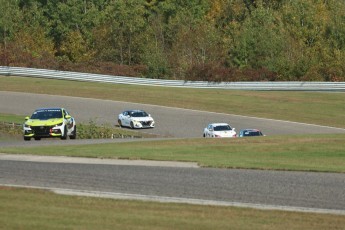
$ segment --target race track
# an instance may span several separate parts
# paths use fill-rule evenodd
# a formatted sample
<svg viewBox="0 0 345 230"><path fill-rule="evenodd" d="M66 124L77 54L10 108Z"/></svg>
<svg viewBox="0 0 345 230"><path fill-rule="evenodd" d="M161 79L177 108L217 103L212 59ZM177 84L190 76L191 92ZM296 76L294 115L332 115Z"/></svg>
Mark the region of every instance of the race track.
<svg viewBox="0 0 345 230"><path fill-rule="evenodd" d="M30 186L55 190L57 187L61 193L80 191L98 196L103 195L107 197L134 199L143 199L149 197L158 200L190 202L198 201L202 204L211 204L266 208L271 209L333 213L344 215L344 209L345 199L343 190L344 174L242 170L210 169L153 166L117 165L103 165L97 162L91 164L67 162L39 162L35 160L23 161L23 155L16 159L8 159L3 154L0 158L1 185L20 186ZM150 132L159 135L163 138L185 138L202 137L203 128L210 122L227 122L238 130L245 128L259 128L267 135L308 134L345 133L344 129L291 122L215 113L132 103L83 98L0 91L0 113L16 114L28 116L38 107L64 107L76 118L77 122L88 122L92 120L101 124L117 125L117 114L126 109L143 109L150 113L156 121L155 129L140 130L144 132ZM47 141L33 141L29 142L19 141L8 143L1 142L1 147L17 145L37 145L79 143L125 141L136 141L134 140L69 140L62 142L57 139Z"/></svg>
<svg viewBox="0 0 345 230"><path fill-rule="evenodd" d="M345 133L345 129L291 122L243 116L215 113L175 108L115 101L73 97L11 92L0 91L0 109L1 113L16 114L21 114L28 117L36 108L45 107L64 107L73 115L78 122L83 122L87 123L91 120L101 124L117 125L117 115L124 110L129 109L143 109L152 115L156 123L156 127L153 129L140 130L143 132L147 132L160 135L164 137L189 138L198 137L202 137L203 131L207 124L213 122L227 122L238 131L244 128L256 128L261 130L265 135L304 134Z"/></svg>
<svg viewBox="0 0 345 230"><path fill-rule="evenodd" d="M83 195L107 197L118 199L135 199L168 202L174 202L243 207L266 209L313 212L345 215L344 174L336 173L323 173L256 170L197 168L193 166L177 166L171 167L163 166L135 165L135 159L132 164L122 165L117 160L95 159L86 159L88 163L82 162L78 163L76 158L70 160L66 159L62 162L63 157L47 157L43 159L39 156L14 156L0 154L0 185L10 186L29 187L48 189L60 193L69 193L75 195ZM57 158L60 162L55 162Z"/></svg>

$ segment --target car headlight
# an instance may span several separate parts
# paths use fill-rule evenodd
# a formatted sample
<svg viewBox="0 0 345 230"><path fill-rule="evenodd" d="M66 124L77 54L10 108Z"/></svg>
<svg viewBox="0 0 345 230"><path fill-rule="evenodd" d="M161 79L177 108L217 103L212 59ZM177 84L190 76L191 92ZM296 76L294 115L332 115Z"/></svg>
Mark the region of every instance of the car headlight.
<svg viewBox="0 0 345 230"><path fill-rule="evenodd" d="M63 121L62 123L56 124L55 127L62 126L63 125Z"/></svg>
<svg viewBox="0 0 345 230"><path fill-rule="evenodd" d="M31 128L31 126L27 124L24 124L24 127L29 128Z"/></svg>

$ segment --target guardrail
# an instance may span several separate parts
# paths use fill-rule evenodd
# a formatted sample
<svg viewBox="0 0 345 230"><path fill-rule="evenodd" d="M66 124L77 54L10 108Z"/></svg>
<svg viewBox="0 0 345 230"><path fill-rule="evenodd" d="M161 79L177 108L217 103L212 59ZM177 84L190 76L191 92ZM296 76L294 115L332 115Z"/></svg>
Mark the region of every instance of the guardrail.
<svg viewBox="0 0 345 230"><path fill-rule="evenodd" d="M33 77L38 78L56 79L76 81L96 82L118 84L126 84L141 85L156 86L175 87L198 88L230 89L239 90L258 90L265 91L263 90L282 91L345 91L345 82L266 82L220 82L194 81L172 80L153 79L145 78L130 77L106 75L98 74L84 73L64 71L30 68L14 67L0 66L0 75L11 76Z"/></svg>
<svg viewBox="0 0 345 230"><path fill-rule="evenodd" d="M22 124L11 122L0 121L0 127L1 125L4 126L12 128L21 127L22 127Z"/></svg>

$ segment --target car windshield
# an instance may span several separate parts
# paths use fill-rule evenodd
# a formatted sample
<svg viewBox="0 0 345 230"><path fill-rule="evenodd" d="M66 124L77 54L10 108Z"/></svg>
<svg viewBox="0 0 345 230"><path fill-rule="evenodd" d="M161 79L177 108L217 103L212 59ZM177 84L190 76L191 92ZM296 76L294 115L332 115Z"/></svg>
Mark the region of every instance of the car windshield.
<svg viewBox="0 0 345 230"><path fill-rule="evenodd" d="M245 131L243 134L243 136L262 136L262 133L259 131Z"/></svg>
<svg viewBox="0 0 345 230"><path fill-rule="evenodd" d="M232 130L230 126L228 125L219 125L221 126L216 126L214 127L214 131L225 131Z"/></svg>
<svg viewBox="0 0 345 230"><path fill-rule="evenodd" d="M132 112L131 115L133 117L146 117L149 115L147 113L143 111L138 111L140 112Z"/></svg>
<svg viewBox="0 0 345 230"><path fill-rule="evenodd" d="M43 110L38 110L33 113L31 117L31 119L47 120L50 119L58 118L62 118L62 111L59 109L45 109Z"/></svg>

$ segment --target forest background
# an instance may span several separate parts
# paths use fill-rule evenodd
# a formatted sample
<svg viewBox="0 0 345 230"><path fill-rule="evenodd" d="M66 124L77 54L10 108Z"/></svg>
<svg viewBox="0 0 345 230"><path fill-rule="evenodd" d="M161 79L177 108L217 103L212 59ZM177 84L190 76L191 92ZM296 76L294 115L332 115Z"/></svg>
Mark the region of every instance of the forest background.
<svg viewBox="0 0 345 230"><path fill-rule="evenodd" d="M128 76L168 79L218 81L345 81L345 1L341 0L0 0L0 65L51 69Z"/></svg>

